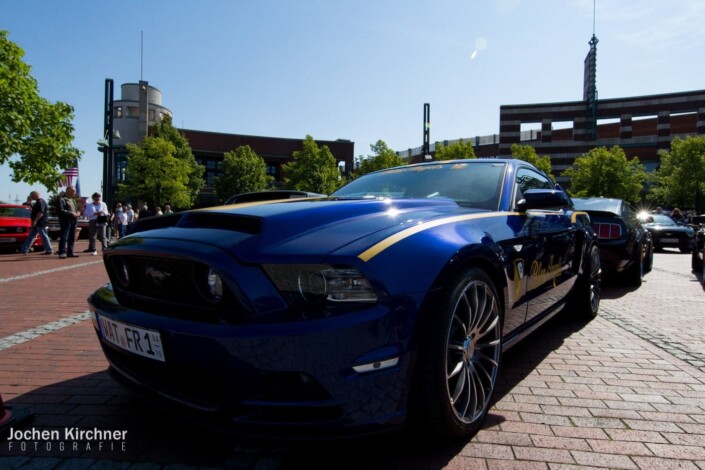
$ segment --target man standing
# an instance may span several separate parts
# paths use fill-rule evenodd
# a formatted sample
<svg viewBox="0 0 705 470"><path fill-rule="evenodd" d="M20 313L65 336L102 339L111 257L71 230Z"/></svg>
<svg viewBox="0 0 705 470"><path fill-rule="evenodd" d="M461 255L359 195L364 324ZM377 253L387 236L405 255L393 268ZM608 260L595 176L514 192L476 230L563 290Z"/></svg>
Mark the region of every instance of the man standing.
<svg viewBox="0 0 705 470"><path fill-rule="evenodd" d="M137 215L134 211L130 203L125 207L127 208L125 213L126 217L126 235L131 233L132 232L132 228L137 219Z"/></svg>
<svg viewBox="0 0 705 470"><path fill-rule="evenodd" d="M88 249L84 251L97 256L96 239L101 242L102 251L107 247L106 236L106 227L108 220L108 209L106 204L102 202L100 193L96 192L91 196L92 202L85 205L84 212L84 216L89 219L89 244Z"/></svg>
<svg viewBox="0 0 705 470"><path fill-rule="evenodd" d="M78 257L74 252L74 247L76 235L77 220L80 215L75 199L76 191L74 187L68 186L63 197L61 197L59 203L59 219L61 231L59 246L59 258Z"/></svg>
<svg viewBox="0 0 705 470"><path fill-rule="evenodd" d="M31 191L29 201L34 201L32 205L31 220L31 229L26 240L19 251L24 254L28 253L37 235L40 236L44 249L44 256L53 254L51 242L47 233L48 207L46 201L41 198L38 191Z"/></svg>

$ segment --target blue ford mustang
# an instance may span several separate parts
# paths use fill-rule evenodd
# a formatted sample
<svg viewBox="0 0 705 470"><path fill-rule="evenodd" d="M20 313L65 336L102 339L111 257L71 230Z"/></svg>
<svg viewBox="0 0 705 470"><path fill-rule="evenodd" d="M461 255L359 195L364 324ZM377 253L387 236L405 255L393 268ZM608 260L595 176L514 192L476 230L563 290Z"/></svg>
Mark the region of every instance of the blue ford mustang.
<svg viewBox="0 0 705 470"><path fill-rule="evenodd" d="M278 201L260 201L185 212L142 220L136 231L105 250L104 261L111 283L97 290L88 300L95 315L95 328L114 377L143 396L200 421L241 434L266 436L309 437L371 433L413 423L444 436L470 436L477 430L491 405L503 352L562 309L577 318L593 318L598 311L600 289L600 258L588 215L574 210L570 198L532 165L518 160L479 159L404 166L372 173L355 180L328 197Z"/></svg>

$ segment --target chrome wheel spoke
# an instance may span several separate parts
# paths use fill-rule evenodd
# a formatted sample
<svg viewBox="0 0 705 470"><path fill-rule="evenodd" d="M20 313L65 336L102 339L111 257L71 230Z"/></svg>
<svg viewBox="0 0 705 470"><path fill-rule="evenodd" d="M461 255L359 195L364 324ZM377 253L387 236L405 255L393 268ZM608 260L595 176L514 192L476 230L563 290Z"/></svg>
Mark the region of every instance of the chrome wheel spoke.
<svg viewBox="0 0 705 470"><path fill-rule="evenodd" d="M455 404L466 386L467 381L466 380L466 369L461 365L461 373L455 385L455 389L451 398L451 403Z"/></svg>
<svg viewBox="0 0 705 470"><path fill-rule="evenodd" d="M460 373L463 370L464 366L463 368L464 365L462 361L459 361L455 366L452 371L448 374L447 378L450 379L454 377Z"/></svg>

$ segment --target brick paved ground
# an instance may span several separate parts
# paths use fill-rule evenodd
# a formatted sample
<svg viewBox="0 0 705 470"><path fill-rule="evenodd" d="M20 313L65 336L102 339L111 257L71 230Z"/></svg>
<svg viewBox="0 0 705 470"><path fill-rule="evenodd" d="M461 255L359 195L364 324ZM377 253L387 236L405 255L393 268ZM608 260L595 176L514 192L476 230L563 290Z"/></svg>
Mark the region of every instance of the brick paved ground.
<svg viewBox="0 0 705 470"><path fill-rule="evenodd" d="M328 442L294 446L231 441L149 408L110 379L86 310L85 298L107 279L99 258L88 256L66 260L38 255L0 254L0 395L12 408L30 410L36 418L23 429L54 430L69 428L127 431L126 440L87 449L84 442L61 449L62 442L25 442L0 440L0 468L91 469L114 468L231 468L266 469L293 468L401 468L556 469L589 468L660 469L676 468L705 470L705 291L690 269L690 257L673 251L656 254L655 266L641 288L606 287L599 317L588 324L576 324L561 316L505 356L497 400L483 429L470 441L440 446L403 433L342 443ZM77 250L85 248L85 241L80 241Z"/></svg>

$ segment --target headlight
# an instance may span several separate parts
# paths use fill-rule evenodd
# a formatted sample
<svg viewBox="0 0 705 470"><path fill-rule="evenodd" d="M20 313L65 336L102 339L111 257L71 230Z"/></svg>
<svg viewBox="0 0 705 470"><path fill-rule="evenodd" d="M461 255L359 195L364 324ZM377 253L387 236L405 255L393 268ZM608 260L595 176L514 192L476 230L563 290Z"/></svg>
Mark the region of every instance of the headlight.
<svg viewBox="0 0 705 470"><path fill-rule="evenodd" d="M316 303L325 301L332 302L377 302L377 296L370 282L356 269L352 267L334 267L326 265L264 265L263 267L279 291L287 293L296 293L307 302Z"/></svg>

